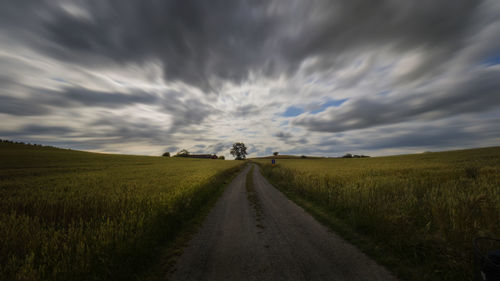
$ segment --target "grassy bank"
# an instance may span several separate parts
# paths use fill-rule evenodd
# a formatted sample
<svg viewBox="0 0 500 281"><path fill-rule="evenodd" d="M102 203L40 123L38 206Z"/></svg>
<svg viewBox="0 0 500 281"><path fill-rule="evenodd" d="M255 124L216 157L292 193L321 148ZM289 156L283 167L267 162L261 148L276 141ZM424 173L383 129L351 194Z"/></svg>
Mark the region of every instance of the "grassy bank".
<svg viewBox="0 0 500 281"><path fill-rule="evenodd" d="M279 160L277 166L272 167L269 160L253 160L259 163L265 176L276 186L301 205L383 263L387 264L406 280L472 280L472 250L471 241L476 235L500 236L500 148L491 148L400 156L357 159L310 159Z"/></svg>
<svg viewBox="0 0 500 281"><path fill-rule="evenodd" d="M130 280L152 261L161 246L175 239L184 226L205 207L236 172L241 168L242 162L198 159L188 159L100 154L0 142L0 280Z"/></svg>

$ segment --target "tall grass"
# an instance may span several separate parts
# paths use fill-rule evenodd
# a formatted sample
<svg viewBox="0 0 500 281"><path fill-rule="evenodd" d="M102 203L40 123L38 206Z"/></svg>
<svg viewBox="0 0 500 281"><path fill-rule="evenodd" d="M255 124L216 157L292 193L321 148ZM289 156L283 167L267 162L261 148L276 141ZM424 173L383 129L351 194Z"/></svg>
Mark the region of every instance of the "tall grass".
<svg viewBox="0 0 500 281"><path fill-rule="evenodd" d="M268 160L255 160L260 164L265 175L280 189L315 205L326 209L328 213L368 239L377 247L381 246L384 255L392 255L398 262L406 264L409 270L402 273L403 277L415 280L472 280L472 238L478 236L500 236L500 148L493 148L389 157L358 159L279 160L277 167L272 167Z"/></svg>
<svg viewBox="0 0 500 281"><path fill-rule="evenodd" d="M198 159L182 159L98 154L49 148L0 143L0 280L129 280L153 259L157 248L172 240L178 232L217 192L231 176L239 170L241 162Z"/></svg>

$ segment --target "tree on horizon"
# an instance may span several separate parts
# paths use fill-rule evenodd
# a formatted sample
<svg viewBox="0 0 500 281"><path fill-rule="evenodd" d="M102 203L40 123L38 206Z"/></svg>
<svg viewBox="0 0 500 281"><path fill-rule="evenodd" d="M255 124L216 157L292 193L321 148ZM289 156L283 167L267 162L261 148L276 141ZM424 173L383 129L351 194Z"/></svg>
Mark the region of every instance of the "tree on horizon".
<svg viewBox="0 0 500 281"><path fill-rule="evenodd" d="M230 154L234 156L236 160L242 160L246 159L246 155L247 155L246 149L247 149L244 143L240 142L235 142L237 143L234 143L231 149Z"/></svg>

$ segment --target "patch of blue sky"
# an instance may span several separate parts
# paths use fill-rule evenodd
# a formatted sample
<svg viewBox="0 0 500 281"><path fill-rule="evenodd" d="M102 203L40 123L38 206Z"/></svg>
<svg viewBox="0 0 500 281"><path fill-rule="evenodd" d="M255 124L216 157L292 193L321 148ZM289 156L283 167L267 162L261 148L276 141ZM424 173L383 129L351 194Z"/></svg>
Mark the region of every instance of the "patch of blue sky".
<svg viewBox="0 0 500 281"><path fill-rule="evenodd" d="M289 122L288 120L284 120L286 121L282 121L280 124L280 127L286 126L290 123Z"/></svg>
<svg viewBox="0 0 500 281"><path fill-rule="evenodd" d="M385 91L382 91L376 94L378 96L386 96L392 91L388 90L383 90Z"/></svg>
<svg viewBox="0 0 500 281"><path fill-rule="evenodd" d="M327 108L332 107L338 107L348 100L349 99L340 99L338 100L330 100L322 104L321 104L320 108L317 109L310 112L310 113L315 114L325 111Z"/></svg>
<svg viewBox="0 0 500 281"><path fill-rule="evenodd" d="M282 116L287 117L294 117L299 115L305 112L304 111L302 108L300 108L295 106L291 106L286 109L286 110L282 115Z"/></svg>
<svg viewBox="0 0 500 281"><path fill-rule="evenodd" d="M66 83L68 82L64 79L58 77L54 77L54 78L51 79L58 82Z"/></svg>
<svg viewBox="0 0 500 281"><path fill-rule="evenodd" d="M386 72L390 70L394 65L395 64L387 64L389 65L384 65L376 68L374 69L378 72Z"/></svg>
<svg viewBox="0 0 500 281"><path fill-rule="evenodd" d="M388 64L390 65L386 65L379 67L375 68L375 72L380 78L385 77L389 75L394 65L392 64Z"/></svg>
<svg viewBox="0 0 500 281"><path fill-rule="evenodd" d="M491 56L481 61L481 64L483 64L487 66L491 66L500 64L500 54L496 54L496 55Z"/></svg>
<svg viewBox="0 0 500 281"><path fill-rule="evenodd" d="M308 85L309 84L327 84L323 82L325 81L324 80L317 78L310 78L306 81Z"/></svg>
<svg viewBox="0 0 500 281"><path fill-rule="evenodd" d="M366 59L357 59L354 64L355 67L358 67L362 65L363 62L364 64L365 60Z"/></svg>

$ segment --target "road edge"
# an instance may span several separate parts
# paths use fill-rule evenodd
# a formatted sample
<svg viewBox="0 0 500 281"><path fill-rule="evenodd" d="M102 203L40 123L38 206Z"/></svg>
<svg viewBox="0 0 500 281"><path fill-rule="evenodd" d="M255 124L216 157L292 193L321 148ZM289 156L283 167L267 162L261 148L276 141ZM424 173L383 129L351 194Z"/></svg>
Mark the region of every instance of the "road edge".
<svg viewBox="0 0 500 281"><path fill-rule="evenodd" d="M268 177L262 171L261 163L254 162L257 166L259 171L266 180L275 188L313 217L320 223L325 226L331 231L334 232L348 242L357 247L360 251L364 253L379 264L383 266L401 280L419 281L419 271L415 270L415 265L403 263L403 261L392 255L386 255L391 251L381 246L376 244L366 237L356 232L350 227L335 216L324 207L301 197L295 193L282 188L279 183Z"/></svg>
<svg viewBox="0 0 500 281"><path fill-rule="evenodd" d="M179 258L182 254L185 248L194 236L200 229L204 221L231 182L248 166L248 163L243 164L226 179L223 184L206 204L201 208L199 213L185 224L176 236L176 238L162 247L160 255L158 255L158 261L142 272L136 276L135 280L144 281L163 281L168 280L169 273L172 271Z"/></svg>

